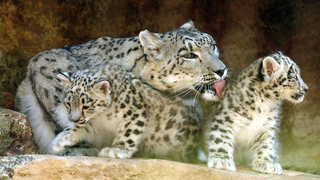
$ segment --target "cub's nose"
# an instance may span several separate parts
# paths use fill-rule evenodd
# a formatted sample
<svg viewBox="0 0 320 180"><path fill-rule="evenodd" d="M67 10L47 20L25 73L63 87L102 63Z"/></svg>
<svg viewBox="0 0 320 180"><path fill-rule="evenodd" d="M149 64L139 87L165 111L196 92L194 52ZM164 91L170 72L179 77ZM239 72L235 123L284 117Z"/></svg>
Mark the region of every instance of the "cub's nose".
<svg viewBox="0 0 320 180"><path fill-rule="evenodd" d="M73 122L79 122L80 119L78 118L76 118L69 116L69 120Z"/></svg>

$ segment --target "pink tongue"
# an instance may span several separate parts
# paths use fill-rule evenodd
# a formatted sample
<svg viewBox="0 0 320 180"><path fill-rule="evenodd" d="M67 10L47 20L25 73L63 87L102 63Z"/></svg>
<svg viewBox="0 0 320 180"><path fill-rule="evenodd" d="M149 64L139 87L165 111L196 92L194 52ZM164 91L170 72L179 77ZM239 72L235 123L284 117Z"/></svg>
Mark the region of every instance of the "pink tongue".
<svg viewBox="0 0 320 180"><path fill-rule="evenodd" d="M219 98L221 98L221 94L223 87L224 89L225 84L225 80L221 80L219 81L214 83L213 87L215 88Z"/></svg>

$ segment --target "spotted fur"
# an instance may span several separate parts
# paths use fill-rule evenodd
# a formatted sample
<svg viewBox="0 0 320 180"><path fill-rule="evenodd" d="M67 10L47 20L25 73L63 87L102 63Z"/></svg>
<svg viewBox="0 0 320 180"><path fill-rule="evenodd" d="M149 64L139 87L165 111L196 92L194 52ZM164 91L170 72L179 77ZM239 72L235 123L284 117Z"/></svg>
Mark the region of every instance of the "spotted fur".
<svg viewBox="0 0 320 180"><path fill-rule="evenodd" d="M15 103L15 109L25 114L29 117L36 141L39 145L41 153L47 153L48 146L58 133L59 133L69 125L68 114L64 109L62 87L56 75L62 72L73 72L86 69L96 65L111 64L119 65L124 69L132 73L144 83L168 96L188 96L189 91L194 91L196 96L200 96L208 100L219 100L218 92L221 91L213 86L216 82L223 80L227 75L227 70L224 64L220 61L215 39L208 34L202 32L195 29L193 22L189 19L181 28L165 33L152 33L147 30L141 31L137 37L121 38L101 37L82 44L77 44L47 51L39 53L30 60L26 77L19 86Z"/></svg>
<svg viewBox="0 0 320 180"><path fill-rule="evenodd" d="M103 65L87 70L70 73L58 74L59 78L66 89L66 93L64 102L67 109L69 119L73 123L56 137L51 144L49 149L49 153L63 155L67 147L73 146L80 142L85 141L91 146L100 150L99 155L114 158L129 158L136 154L140 154L140 156L153 155L157 157L166 157L181 161L191 161L197 157L199 130L201 123L201 114L197 113L194 108L186 104L184 100L178 97L174 98L163 97L158 91L153 89L131 74L115 65Z"/></svg>
<svg viewBox="0 0 320 180"><path fill-rule="evenodd" d="M299 67L288 57L279 52L276 52L271 55L257 60L239 74L239 76L231 81L227 86L223 97L210 121L206 127L205 134L206 143L204 148L208 158L207 163L209 167L234 171L236 170L234 159L234 155L236 158L236 162L240 163L241 157L250 164L252 163L253 170L264 173L282 174L282 170L281 166L278 162L278 156L277 149L278 145L276 136L279 122L280 107L283 100L287 100L296 103L303 101L306 92L308 88L301 78Z"/></svg>

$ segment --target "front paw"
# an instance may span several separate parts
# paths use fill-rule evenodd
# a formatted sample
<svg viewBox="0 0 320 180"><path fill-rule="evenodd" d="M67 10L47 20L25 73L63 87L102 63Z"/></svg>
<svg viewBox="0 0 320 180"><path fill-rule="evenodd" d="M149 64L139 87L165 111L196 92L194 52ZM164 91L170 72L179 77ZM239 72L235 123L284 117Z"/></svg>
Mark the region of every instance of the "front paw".
<svg viewBox="0 0 320 180"><path fill-rule="evenodd" d="M58 152L56 155L61 156L98 156L98 151L99 153L98 149L94 148L86 148L72 147L68 147Z"/></svg>
<svg viewBox="0 0 320 180"><path fill-rule="evenodd" d="M252 164L253 171L254 170L262 173L273 174L282 174L282 168L280 164L278 163L273 163L265 161L254 161Z"/></svg>
<svg viewBox="0 0 320 180"><path fill-rule="evenodd" d="M49 147L47 153L50 154L55 155L59 155L57 154L65 149L65 148L61 146L54 144L53 144L49 145Z"/></svg>
<svg viewBox="0 0 320 180"><path fill-rule="evenodd" d="M128 151L120 148L112 148L106 147L102 149L101 150L98 155L98 156L114 158L118 158L122 159L131 158L133 154Z"/></svg>
<svg viewBox="0 0 320 180"><path fill-rule="evenodd" d="M212 168L228 170L232 171L236 171L236 167L233 161L234 160L229 159L213 158L208 158L208 162L207 163L208 167Z"/></svg>

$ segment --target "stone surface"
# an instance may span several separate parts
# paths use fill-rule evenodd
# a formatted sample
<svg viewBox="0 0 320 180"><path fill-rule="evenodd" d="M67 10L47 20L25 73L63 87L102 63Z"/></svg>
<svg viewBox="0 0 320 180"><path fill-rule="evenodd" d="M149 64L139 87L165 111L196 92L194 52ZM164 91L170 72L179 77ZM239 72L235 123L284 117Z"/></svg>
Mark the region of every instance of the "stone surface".
<svg viewBox="0 0 320 180"><path fill-rule="evenodd" d="M0 108L0 155L11 155L34 154L38 154L38 145L35 143L28 118L24 115L20 113L11 110Z"/></svg>
<svg viewBox="0 0 320 180"><path fill-rule="evenodd" d="M275 179L279 180L284 179L296 180L309 179L320 179L320 176L294 171L290 171L284 170L283 175L275 175L263 174L252 171L250 167L241 166L237 168L237 172L226 171L208 168L203 164L188 164L164 160L150 159L126 159L122 160L118 159L101 158L93 157L85 157L81 156L77 157L64 157L45 155L28 155L26 156L9 156L0 158L0 179L31 179L43 180L58 179L105 179L138 180L142 179L165 180L180 180L187 179L185 180L227 179L231 180L242 179L250 180L265 179Z"/></svg>

